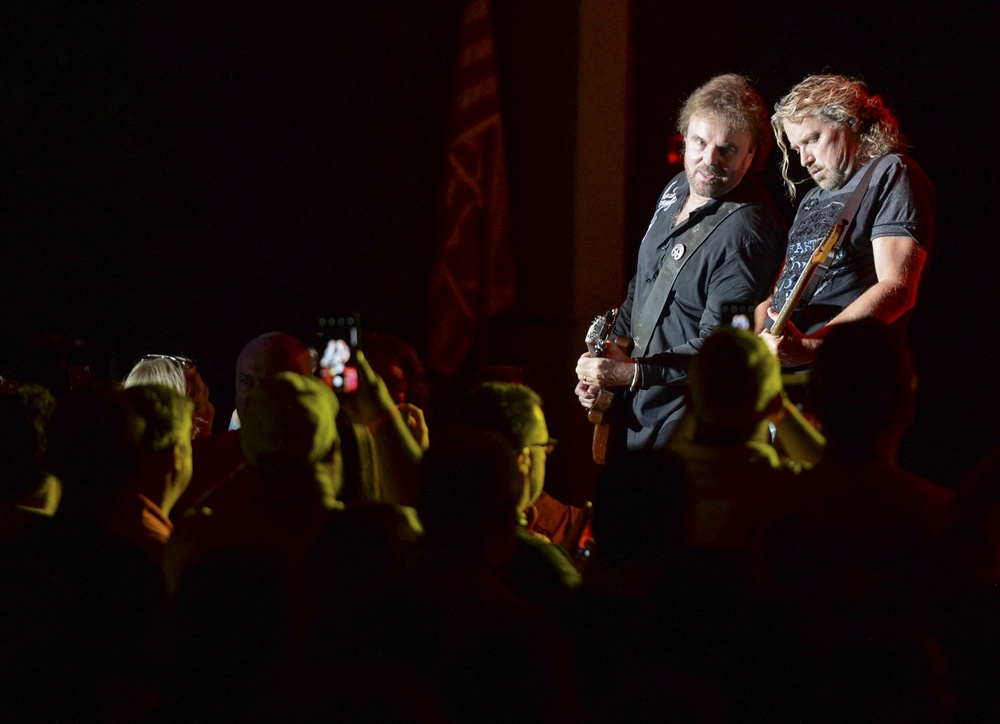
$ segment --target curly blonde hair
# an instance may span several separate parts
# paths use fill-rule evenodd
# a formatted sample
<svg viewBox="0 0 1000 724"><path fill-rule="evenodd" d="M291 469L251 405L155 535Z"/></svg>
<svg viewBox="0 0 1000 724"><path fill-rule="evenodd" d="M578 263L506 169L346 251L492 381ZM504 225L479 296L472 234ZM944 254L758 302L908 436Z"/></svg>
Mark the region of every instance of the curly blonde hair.
<svg viewBox="0 0 1000 724"><path fill-rule="evenodd" d="M884 104L881 96L869 93L865 82L838 75L821 74L809 76L795 86L776 104L771 123L778 146L782 154L781 173L791 198L795 199L795 183L788 175L789 151L782 124L785 120L797 123L808 117L818 117L828 122L847 126L858 141L857 158L861 163L885 154L899 150L903 145L897 119Z"/></svg>

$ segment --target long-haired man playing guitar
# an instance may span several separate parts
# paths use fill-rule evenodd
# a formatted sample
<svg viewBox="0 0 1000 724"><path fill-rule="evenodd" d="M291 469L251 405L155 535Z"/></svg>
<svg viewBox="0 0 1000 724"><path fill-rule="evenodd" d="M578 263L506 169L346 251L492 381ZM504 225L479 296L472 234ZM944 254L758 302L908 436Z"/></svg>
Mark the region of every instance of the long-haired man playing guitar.
<svg viewBox="0 0 1000 724"><path fill-rule="evenodd" d="M827 325L865 318L877 319L903 333L916 300L919 280L932 246L935 227L935 199L933 185L914 160L899 152L903 146L897 120L878 95L870 94L864 84L838 75L813 75L796 85L776 106L771 123L782 154L781 170L792 199L795 195L795 185L788 175L790 153L795 155L817 185L804 195L790 230L785 264L771 298L759 306L755 315L756 329L784 368L810 364L822 342ZM779 336L766 329L784 307L813 251L845 210L856 188L864 183L855 213L823 275L806 292Z"/></svg>

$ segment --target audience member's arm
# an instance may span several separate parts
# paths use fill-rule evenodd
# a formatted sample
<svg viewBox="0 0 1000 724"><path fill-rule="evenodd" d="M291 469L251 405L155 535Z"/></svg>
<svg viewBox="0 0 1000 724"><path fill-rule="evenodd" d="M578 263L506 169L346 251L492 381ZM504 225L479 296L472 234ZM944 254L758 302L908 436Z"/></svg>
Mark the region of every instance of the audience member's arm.
<svg viewBox="0 0 1000 724"><path fill-rule="evenodd" d="M400 403L397 408L403 413L407 425L410 430L412 435L422 451L426 451L429 446L429 429L427 425L423 411L417 406L410 403Z"/></svg>
<svg viewBox="0 0 1000 724"><path fill-rule="evenodd" d="M772 419L776 430L775 441L785 452L790 459L811 465L818 463L821 457L826 444L825 438L802 414L796 406L782 393L783 403L782 407Z"/></svg>
<svg viewBox="0 0 1000 724"><path fill-rule="evenodd" d="M422 455L422 451L410 430L404 417L393 401L384 382L374 371L359 350L356 357L359 369L357 392L340 396L344 408L354 422L365 426L375 440L377 461L387 502L411 506L416 503L419 465Z"/></svg>

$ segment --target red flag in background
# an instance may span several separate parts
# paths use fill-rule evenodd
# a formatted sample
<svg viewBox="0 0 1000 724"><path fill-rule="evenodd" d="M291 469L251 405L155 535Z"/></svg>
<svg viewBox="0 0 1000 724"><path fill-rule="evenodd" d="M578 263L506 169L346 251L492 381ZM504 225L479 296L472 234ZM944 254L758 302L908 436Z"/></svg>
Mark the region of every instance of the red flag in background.
<svg viewBox="0 0 1000 724"><path fill-rule="evenodd" d="M513 254L510 241L507 182L495 46L489 0L474 0L465 5L461 21L458 58L454 77L448 124L448 156L440 196L436 230L437 254L429 286L429 328L427 362L432 369L447 377L455 376L478 336L482 361L487 362L488 319L514 304L516 293Z"/></svg>

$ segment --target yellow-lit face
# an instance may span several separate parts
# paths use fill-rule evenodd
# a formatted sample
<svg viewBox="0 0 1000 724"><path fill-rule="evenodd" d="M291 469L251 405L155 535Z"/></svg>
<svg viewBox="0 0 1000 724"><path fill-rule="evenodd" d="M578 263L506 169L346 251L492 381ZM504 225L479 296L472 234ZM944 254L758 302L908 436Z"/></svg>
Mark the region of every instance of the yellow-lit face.
<svg viewBox="0 0 1000 724"><path fill-rule="evenodd" d="M172 473L169 477L164 491L162 508L167 514L187 488L193 476L193 460L191 431L192 425L191 421L186 421L178 435L178 442L172 446L170 452L172 456Z"/></svg>
<svg viewBox="0 0 1000 724"><path fill-rule="evenodd" d="M530 463L527 476L527 500L522 500L522 508L532 505L542 493L544 485L546 458L547 460L546 446L549 441L549 434L544 415L540 407L536 405L533 409L533 423L529 429L525 446L528 450L528 459Z"/></svg>

